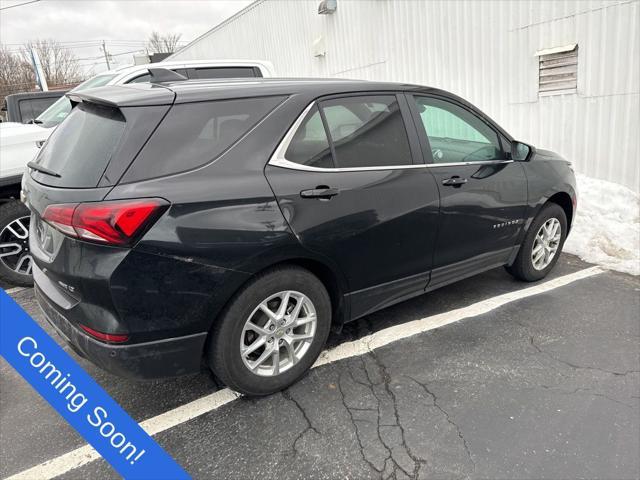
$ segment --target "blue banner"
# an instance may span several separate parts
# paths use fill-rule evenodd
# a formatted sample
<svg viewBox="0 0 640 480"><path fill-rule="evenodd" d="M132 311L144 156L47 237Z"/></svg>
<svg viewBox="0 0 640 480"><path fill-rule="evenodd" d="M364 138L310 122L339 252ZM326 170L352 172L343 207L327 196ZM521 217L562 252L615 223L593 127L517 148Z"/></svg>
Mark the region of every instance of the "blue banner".
<svg viewBox="0 0 640 480"><path fill-rule="evenodd" d="M191 478L93 379L2 289L0 295L0 353L61 416L78 431L113 468L126 479L179 480Z"/></svg>

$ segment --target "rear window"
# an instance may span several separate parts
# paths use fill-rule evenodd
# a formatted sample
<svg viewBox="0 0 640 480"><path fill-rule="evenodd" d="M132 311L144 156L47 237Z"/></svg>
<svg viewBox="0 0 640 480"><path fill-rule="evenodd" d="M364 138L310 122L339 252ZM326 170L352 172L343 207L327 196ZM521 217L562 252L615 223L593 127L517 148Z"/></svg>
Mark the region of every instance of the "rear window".
<svg viewBox="0 0 640 480"><path fill-rule="evenodd" d="M19 102L20 120L23 123L28 123L36 118L45 110L56 101L59 97L45 97L43 98L36 98L26 99Z"/></svg>
<svg viewBox="0 0 640 480"><path fill-rule="evenodd" d="M40 183L54 185L62 185L66 187L83 188L95 187L107 166L121 139L125 130L125 119L121 112L117 109L82 103L71 111L66 120L59 125L44 146L36 160L37 164L60 175L60 178L36 172L32 173Z"/></svg>
<svg viewBox="0 0 640 480"><path fill-rule="evenodd" d="M174 105L133 163L122 181L129 182L169 175L197 168L213 160L235 143L282 101L284 97L262 97L257 98L226 100L180 104Z"/></svg>

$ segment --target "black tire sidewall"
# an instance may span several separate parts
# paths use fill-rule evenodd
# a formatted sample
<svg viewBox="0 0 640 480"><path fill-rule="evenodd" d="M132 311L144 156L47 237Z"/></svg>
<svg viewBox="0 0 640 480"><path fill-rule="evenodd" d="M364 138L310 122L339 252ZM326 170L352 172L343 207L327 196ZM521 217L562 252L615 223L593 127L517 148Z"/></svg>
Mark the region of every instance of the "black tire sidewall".
<svg viewBox="0 0 640 480"><path fill-rule="evenodd" d="M231 388L242 393L254 396L270 394L283 389L295 382L311 367L321 352L329 333L331 322L331 305L329 296L323 284L312 274L304 269L292 267L276 269L255 279L237 295L219 319L213 331L208 355L209 365L217 376ZM274 377L259 376L250 371L244 364L240 356L240 340L244 324L256 307L268 297L284 290L298 291L308 297L315 307L317 318L316 333L311 346L302 359L290 369Z"/></svg>
<svg viewBox="0 0 640 480"><path fill-rule="evenodd" d="M30 213L27 207L19 201L10 201L0 205L0 232L10 223L15 220L22 217L28 217ZM20 274L10 269L0 260L0 279L1 279L15 286L33 286L33 281L32 276Z"/></svg>
<svg viewBox="0 0 640 480"><path fill-rule="evenodd" d="M564 210L557 204L551 203L544 206L532 223L524 241L519 256L520 266L520 273L524 280L531 281L539 280L547 276L549 272L553 269L559 258L567 236L567 219ZM561 228L561 237L559 246L557 251L550 263L543 270L538 270L533 266L532 251L536 235L543 224L551 218L556 218L560 222Z"/></svg>

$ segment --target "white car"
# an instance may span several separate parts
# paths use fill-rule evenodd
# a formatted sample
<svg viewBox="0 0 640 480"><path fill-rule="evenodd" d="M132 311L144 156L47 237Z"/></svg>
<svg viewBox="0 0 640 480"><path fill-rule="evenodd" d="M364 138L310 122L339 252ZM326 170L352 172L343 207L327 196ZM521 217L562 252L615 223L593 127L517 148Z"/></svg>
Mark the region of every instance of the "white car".
<svg viewBox="0 0 640 480"><path fill-rule="evenodd" d="M47 139L55 127L64 120L71 110L71 103L67 97L61 97L38 117L33 124L0 123L0 279L15 285L31 286L31 259L28 243L29 211L19 200L20 185L21 177L27 163L35 158L39 148ZM251 60L210 60L184 62L163 62L120 68L99 74L80 84L72 92L107 85L120 85L129 83L148 82L150 78L149 68L162 68L176 72L188 79L273 77L273 67L270 62Z"/></svg>

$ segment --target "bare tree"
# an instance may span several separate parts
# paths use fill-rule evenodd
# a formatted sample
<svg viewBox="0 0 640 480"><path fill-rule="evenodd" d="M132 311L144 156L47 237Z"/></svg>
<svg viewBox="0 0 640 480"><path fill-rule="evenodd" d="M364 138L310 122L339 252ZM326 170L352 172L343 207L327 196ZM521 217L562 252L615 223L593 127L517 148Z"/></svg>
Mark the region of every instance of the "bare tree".
<svg viewBox="0 0 640 480"><path fill-rule="evenodd" d="M50 39L42 39L29 42L24 46L22 53L24 59L29 63L31 59L31 48L36 51L40 59L45 77L49 86L64 85L77 82L81 79L81 76L79 63L72 51L62 46L54 40Z"/></svg>
<svg viewBox="0 0 640 480"><path fill-rule="evenodd" d="M0 45L0 100L6 96L15 93L32 90L35 86L35 76L31 64L23 59L22 55L9 49L5 45Z"/></svg>
<svg viewBox="0 0 640 480"><path fill-rule="evenodd" d="M153 31L149 38L147 48L152 53L173 53L176 49L178 43L181 37L181 34L169 34L161 35L159 32Z"/></svg>

